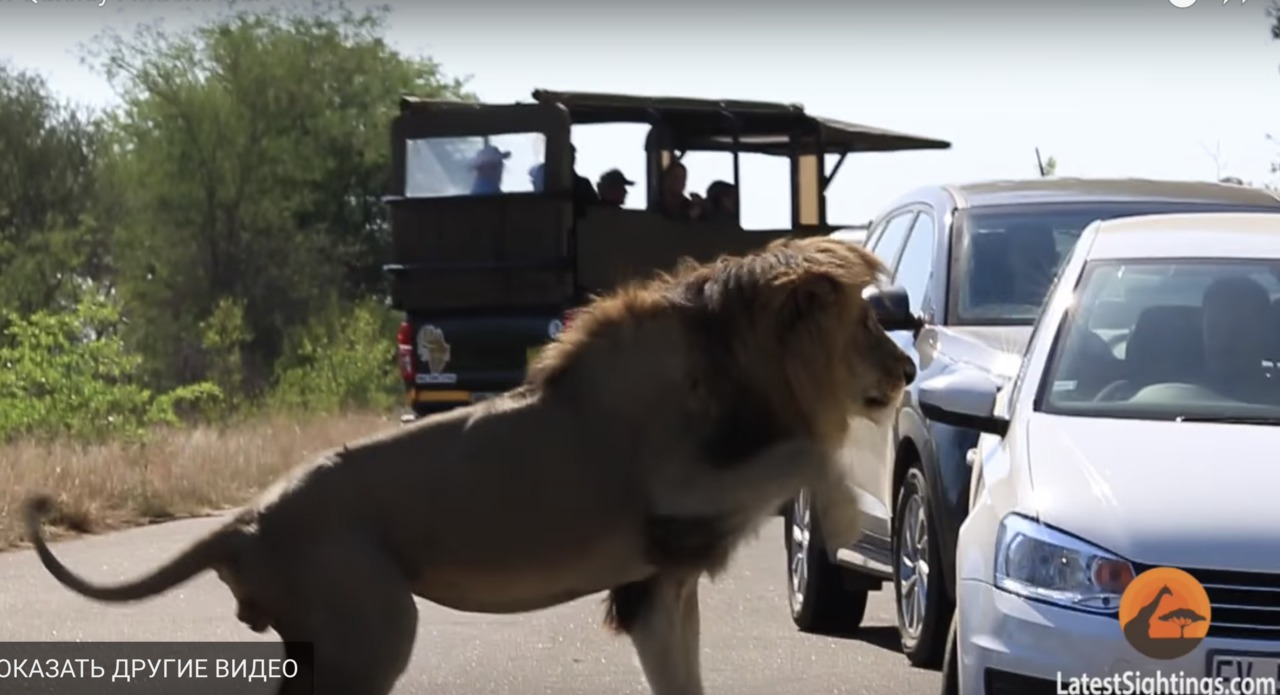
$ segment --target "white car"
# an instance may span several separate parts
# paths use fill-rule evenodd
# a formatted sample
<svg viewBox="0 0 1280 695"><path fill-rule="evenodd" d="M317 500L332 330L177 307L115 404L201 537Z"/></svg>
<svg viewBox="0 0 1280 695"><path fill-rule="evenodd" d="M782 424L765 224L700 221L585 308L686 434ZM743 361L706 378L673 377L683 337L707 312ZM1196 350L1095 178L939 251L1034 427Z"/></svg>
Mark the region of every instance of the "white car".
<svg viewBox="0 0 1280 695"><path fill-rule="evenodd" d="M952 371L920 385L921 409L932 419L983 431L973 453L969 514L958 532L957 601L943 691L962 695L1085 692L1150 692L1139 678L1224 678L1245 687L1215 692L1275 693L1280 677L1280 317L1280 213L1197 213L1124 218L1092 223L1083 233L1043 306L1019 375L1003 390L978 370ZM1158 654L1127 639L1120 606L1126 587L1134 597L1153 568L1178 568L1196 578L1208 600L1185 648ZM1148 640L1168 636L1180 608L1195 607L1194 590L1159 592L1148 588L1144 598L1126 598L1126 614L1147 616L1153 626L1137 637ZM1183 681L1174 692L1204 692Z"/></svg>

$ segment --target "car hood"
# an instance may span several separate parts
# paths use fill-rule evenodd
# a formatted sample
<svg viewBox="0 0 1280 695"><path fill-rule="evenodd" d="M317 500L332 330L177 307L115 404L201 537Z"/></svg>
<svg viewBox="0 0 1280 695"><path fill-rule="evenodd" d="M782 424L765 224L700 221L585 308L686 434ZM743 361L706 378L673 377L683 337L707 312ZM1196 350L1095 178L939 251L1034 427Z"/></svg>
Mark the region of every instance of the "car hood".
<svg viewBox="0 0 1280 695"><path fill-rule="evenodd" d="M1058 416L1036 413L1028 421L1026 451L1033 509L1042 521L1142 564L1280 572L1280 467L1270 455L1280 449L1280 427L1208 423L1179 423Z"/></svg>

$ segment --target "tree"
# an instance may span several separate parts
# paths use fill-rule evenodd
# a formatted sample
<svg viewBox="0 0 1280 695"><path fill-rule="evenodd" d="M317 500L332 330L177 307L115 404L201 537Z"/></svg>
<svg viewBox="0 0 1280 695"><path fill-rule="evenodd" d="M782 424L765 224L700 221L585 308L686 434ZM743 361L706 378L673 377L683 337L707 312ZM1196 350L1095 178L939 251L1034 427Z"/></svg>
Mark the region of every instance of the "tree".
<svg viewBox="0 0 1280 695"><path fill-rule="evenodd" d="M1172 623L1178 626L1180 630L1180 638L1185 639L1185 628L1192 624L1205 621L1205 617L1200 615L1190 608L1178 608L1170 611L1161 616L1159 620Z"/></svg>
<svg viewBox="0 0 1280 695"><path fill-rule="evenodd" d="M262 386L285 347L287 335L325 307L381 293L385 283L380 267L389 255L390 236L381 197L389 189L390 161L388 126L402 94L470 99L461 80L446 78L435 61L401 55L381 37L389 13L385 7L355 13L341 5L313 5L310 11L278 9L234 12L178 35L154 25L143 25L128 39L108 31L85 55L102 69L124 103L115 119L108 171L127 208L112 245L130 321L129 341L146 355L158 387L198 380L213 372L242 373L249 387ZM222 325L234 314L244 325L225 327L237 336L237 346L215 336L211 347L209 325ZM235 358L237 369L219 367L218 360Z"/></svg>
<svg viewBox="0 0 1280 695"><path fill-rule="evenodd" d="M79 284L104 280L108 270L107 229L93 218L97 192L96 168L103 138L98 117L57 99L42 76L0 63L0 175L0 309L27 315L59 305L67 309Z"/></svg>

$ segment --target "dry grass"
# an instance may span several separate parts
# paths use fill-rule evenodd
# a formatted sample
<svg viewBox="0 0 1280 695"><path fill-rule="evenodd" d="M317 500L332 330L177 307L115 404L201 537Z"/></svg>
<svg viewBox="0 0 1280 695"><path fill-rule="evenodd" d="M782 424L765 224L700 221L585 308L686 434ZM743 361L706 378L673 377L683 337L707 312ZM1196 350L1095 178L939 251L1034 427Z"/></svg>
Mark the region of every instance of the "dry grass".
<svg viewBox="0 0 1280 695"><path fill-rule="evenodd" d="M359 414L305 419L271 418L220 429L202 428L166 432L144 445L108 444L83 447L70 444L17 443L0 446L0 549L9 549L25 543L19 515L22 499L32 491L48 491L56 496L64 513L48 522L54 537L70 533L88 533L216 512L241 505L278 476L321 451L399 424L388 415Z"/></svg>

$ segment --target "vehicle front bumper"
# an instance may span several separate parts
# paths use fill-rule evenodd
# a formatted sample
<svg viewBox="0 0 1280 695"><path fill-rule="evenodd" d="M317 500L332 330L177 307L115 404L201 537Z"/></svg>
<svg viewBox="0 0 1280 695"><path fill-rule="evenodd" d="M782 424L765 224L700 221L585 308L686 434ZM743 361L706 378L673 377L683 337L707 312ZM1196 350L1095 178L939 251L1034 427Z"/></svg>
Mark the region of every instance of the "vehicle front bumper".
<svg viewBox="0 0 1280 695"><path fill-rule="evenodd" d="M1191 653L1175 660L1157 661L1139 654L1125 640L1117 617L1084 613L1024 599L980 580L962 579L958 587L957 642L960 695L1029 695L1071 693L1157 693L1151 688L1174 679L1209 677L1209 652L1216 649L1280 655L1280 643L1243 640L1206 639ZM1184 681L1173 685L1181 689L1164 691L1178 693L1215 692L1211 690L1187 690L1194 685ZM1094 681L1089 689L1080 689L1084 679L1105 679L1119 676L1120 680L1109 685ZM1160 680L1141 682L1140 678L1164 678Z"/></svg>

